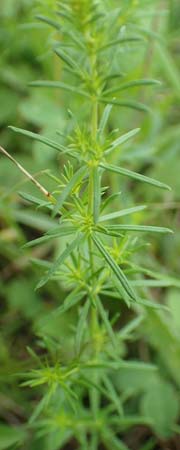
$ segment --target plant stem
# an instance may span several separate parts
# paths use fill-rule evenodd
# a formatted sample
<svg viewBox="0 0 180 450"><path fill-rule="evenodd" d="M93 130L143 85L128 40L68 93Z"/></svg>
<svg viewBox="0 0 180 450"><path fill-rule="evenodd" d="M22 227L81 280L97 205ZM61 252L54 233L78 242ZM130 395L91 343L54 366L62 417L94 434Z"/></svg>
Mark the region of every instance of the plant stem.
<svg viewBox="0 0 180 450"><path fill-rule="evenodd" d="M97 355L96 334L98 326L98 320L97 309L92 303L91 312L91 322L90 326L91 330L91 335L93 354L94 359L96 359ZM93 217L94 199L94 170L98 170L95 167L90 168L89 185L89 210ZM96 140L97 131L98 125L98 104L96 100L93 104L92 113L92 122L91 126L92 140L94 143ZM99 407L99 394L96 388L92 388L90 394L90 399L92 412L94 420L96 420ZM89 259L90 263L91 275L93 275L94 271L93 245L92 240L90 235L88 242L89 248ZM97 449L98 445L98 436L97 432L94 432L91 439L91 446L92 450ZM95 372L93 378L94 385L98 384L98 374L99 373ZM92 278L92 291L95 282L94 278Z"/></svg>

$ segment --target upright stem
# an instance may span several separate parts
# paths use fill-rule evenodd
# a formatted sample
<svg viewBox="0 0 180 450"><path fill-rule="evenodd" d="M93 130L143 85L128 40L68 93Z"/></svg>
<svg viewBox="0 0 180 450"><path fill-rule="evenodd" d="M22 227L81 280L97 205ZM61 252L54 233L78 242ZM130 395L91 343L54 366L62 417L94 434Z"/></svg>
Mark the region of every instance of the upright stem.
<svg viewBox="0 0 180 450"><path fill-rule="evenodd" d="M98 320L97 311L96 307L92 303L91 312L91 334L93 353L95 359L97 355L97 345L96 347L95 337L98 326ZM89 181L89 211L93 216L94 200L94 170L98 170L95 167L90 168ZM95 421L97 419L97 415L99 407L99 394L96 388L92 388L90 394L90 398L92 413ZM98 105L96 100L93 105L92 112L92 122L91 126L92 140L94 143L96 140L97 131L98 123ZM91 273L92 276L94 272L94 266L93 249L92 240L90 236L88 241L89 251L89 258ZM93 450L97 449L98 445L98 436L97 432L94 432L91 441L91 445ZM98 374L94 372L93 380L94 384L98 384ZM92 290L95 281L92 277Z"/></svg>

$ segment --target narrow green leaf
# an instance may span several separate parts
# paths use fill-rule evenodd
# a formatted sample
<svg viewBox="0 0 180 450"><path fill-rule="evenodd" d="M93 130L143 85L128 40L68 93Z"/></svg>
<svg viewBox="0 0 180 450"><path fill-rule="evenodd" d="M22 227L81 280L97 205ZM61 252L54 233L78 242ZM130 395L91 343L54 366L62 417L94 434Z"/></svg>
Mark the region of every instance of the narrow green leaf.
<svg viewBox="0 0 180 450"><path fill-rule="evenodd" d="M43 80L45 81L38 81L38 80L29 83L29 86L36 87L43 87L61 89L67 91L72 92L75 94L77 94L83 96L87 98L91 98L89 97L91 96L84 91L80 89L75 86L69 85L59 81L49 81Z"/></svg>
<svg viewBox="0 0 180 450"><path fill-rule="evenodd" d="M145 299L139 298L138 297L137 303L146 307L147 309L147 307L153 309L162 309L166 311L169 311L169 308L165 305L155 302L150 301Z"/></svg>
<svg viewBox="0 0 180 450"><path fill-rule="evenodd" d="M105 428L104 426L102 434L102 441L105 446L105 448L116 450L129 450L129 446L128 448L120 439L116 437L112 431L107 427Z"/></svg>
<svg viewBox="0 0 180 450"><path fill-rule="evenodd" d="M11 448L12 449L23 448L23 447L27 441L28 438L25 426L20 424L19 424L15 426L14 424L8 425L6 424L2 421L0 425L0 450L3 450Z"/></svg>
<svg viewBox="0 0 180 450"><path fill-rule="evenodd" d="M112 109L112 105L107 105L104 110L103 113L103 114L100 121L98 132L98 136L101 138L104 132L106 126Z"/></svg>
<svg viewBox="0 0 180 450"><path fill-rule="evenodd" d="M83 74L81 69L73 59L73 58L66 53L61 49L59 48L55 48L54 50L55 54L59 57L72 69L76 72L76 74L80 76L81 77L83 77Z"/></svg>
<svg viewBox="0 0 180 450"><path fill-rule="evenodd" d="M82 340L86 326L86 321L88 314L90 306L90 302L91 301L87 300L84 305L80 314L80 317L78 322L76 336L75 341L77 354L79 354L81 347Z"/></svg>
<svg viewBox="0 0 180 450"><path fill-rule="evenodd" d="M150 112L150 108L149 108L145 105L139 102L128 100L119 100L113 99L106 97L98 97L99 102L101 103L110 104L122 107L126 107L140 111L146 112Z"/></svg>
<svg viewBox="0 0 180 450"><path fill-rule="evenodd" d="M68 154L68 150L62 145L54 141L39 134L35 133L19 128L11 126L7 127L9 128L13 131L19 134L21 134L30 138L36 141L40 142L61 152L65 153L67 152Z"/></svg>
<svg viewBox="0 0 180 450"><path fill-rule="evenodd" d="M121 370L125 369L126 370L128 369L134 371L132 370L149 371L154 371L158 370L156 366L152 364L139 362L135 360L131 361L132 360L128 361L123 360L113 361L100 360L94 362L94 361L82 364L82 367L86 367L90 369L93 369L98 368L103 369L108 368L113 370L117 370L121 369Z"/></svg>
<svg viewBox="0 0 180 450"><path fill-rule="evenodd" d="M119 192L115 193L112 194L105 199L101 206L101 212L117 197L123 193L120 190Z"/></svg>
<svg viewBox="0 0 180 450"><path fill-rule="evenodd" d="M78 234L75 238L66 248L60 255L57 259L52 265L48 272L47 273L40 281L37 286L37 288L39 288L45 285L48 281L55 273L64 262L74 249L81 243L83 236L82 234Z"/></svg>
<svg viewBox="0 0 180 450"><path fill-rule="evenodd" d="M40 199L41 198L36 197L24 192L19 191L18 193L20 196L21 197L27 201L33 204L37 205L41 207L45 206L49 209L53 208L52 207L52 205L48 202L50 201L46 202L45 201Z"/></svg>
<svg viewBox="0 0 180 450"><path fill-rule="evenodd" d="M122 44L126 44L128 42L135 42L144 40L140 37L128 37L126 38L122 38L114 40L113 40L109 42L105 45L99 48L98 51L101 52L105 50L110 48L110 47L118 45L120 46Z"/></svg>
<svg viewBox="0 0 180 450"><path fill-rule="evenodd" d="M77 230L77 228L71 225L69 225L63 222L60 225L53 228L47 231L46 235L51 235L51 236L59 234L59 236L65 236L67 231L68 234L75 234Z"/></svg>
<svg viewBox="0 0 180 450"><path fill-rule="evenodd" d="M49 230L55 226L56 222L45 214L39 213L38 216L36 211L32 211L16 209L12 209L11 213L13 218L18 222L20 223L41 231L45 231L45 232Z"/></svg>
<svg viewBox="0 0 180 450"><path fill-rule="evenodd" d="M129 139L133 137L138 133L139 133L140 129L141 128L137 128L130 131L131 132L126 133L118 138L112 142L109 148L104 152L105 154L106 155L110 153L116 148L120 145L124 143L129 140Z"/></svg>
<svg viewBox="0 0 180 450"><path fill-rule="evenodd" d="M130 231L149 232L154 232L166 234L167 233L172 233L174 232L170 229L162 227L141 225L132 225L126 224L120 225L119 224L115 225L107 226L110 231L116 230L117 231Z"/></svg>
<svg viewBox="0 0 180 450"><path fill-rule="evenodd" d="M100 167L101 167L112 172L117 173L121 175L127 176L133 179L144 182L157 187L164 189L171 190L171 188L167 185L156 180L148 177L144 175L137 173L127 169L109 164L105 163L100 163Z"/></svg>
<svg viewBox="0 0 180 450"><path fill-rule="evenodd" d="M64 189L60 195L57 199L57 201L54 207L53 217L54 216L55 216L60 209L61 209L63 204L75 186L81 181L85 174L87 170L86 166L82 166L84 167L80 167L80 169L75 172L73 176Z"/></svg>
<svg viewBox="0 0 180 450"><path fill-rule="evenodd" d="M75 227L67 226L62 228L63 227L56 228L57 232L55 234L54 230L49 231L46 235L39 238L33 240L23 245L23 248L27 248L36 246L37 245L42 244L49 241L50 240L64 236L68 236L73 234L76 230L76 228Z"/></svg>
<svg viewBox="0 0 180 450"><path fill-rule="evenodd" d="M105 387L107 390L109 394L109 396L112 402L115 406L117 410L120 417L124 416L123 415L123 409L119 392L117 395L117 393L113 385L113 384L108 376L105 375L107 374L103 374L103 380Z"/></svg>
<svg viewBox="0 0 180 450"><path fill-rule="evenodd" d="M166 76L171 84L174 90L176 96L177 95L180 99L180 76L179 69L175 62L175 59L171 53L165 46L166 45L160 45L162 44L158 43L156 45L156 50L158 57L159 64L162 66L164 76Z"/></svg>
<svg viewBox="0 0 180 450"><path fill-rule="evenodd" d="M71 292L65 299L62 305L55 309L52 313L52 315L56 316L56 317L66 312L82 300L85 294L85 292L76 288L76 289Z"/></svg>
<svg viewBox="0 0 180 450"><path fill-rule="evenodd" d="M39 14L35 16L36 18L37 19L51 26L57 30L59 31L61 28L60 24L57 22L49 18Z"/></svg>
<svg viewBox="0 0 180 450"><path fill-rule="evenodd" d="M136 295L130 285L126 277L123 272L118 265L107 251L98 237L94 234L92 237L93 241L101 254L102 254L104 258L120 282L125 291L131 299L136 301Z"/></svg>
<svg viewBox="0 0 180 450"><path fill-rule="evenodd" d="M103 222L109 220L115 219L123 216L136 213L145 209L146 209L147 206L145 205L140 205L140 206L129 208L112 213L102 216L99 218L99 222Z"/></svg>
<svg viewBox="0 0 180 450"><path fill-rule="evenodd" d="M119 85L109 89L103 92L103 95L110 95L123 90L131 88L144 86L159 85L161 84L161 82L157 80L153 79L140 79L138 80L133 80Z"/></svg>
<svg viewBox="0 0 180 450"><path fill-rule="evenodd" d="M99 216L100 207L101 199L101 191L100 174L100 170L96 166L93 170L93 212L94 222L95 224L98 222Z"/></svg>
<svg viewBox="0 0 180 450"><path fill-rule="evenodd" d="M48 390L44 396L38 403L29 419L29 424L33 424L35 421L39 416L44 409L47 408L48 405L50 401L53 394L53 392L51 388L50 390Z"/></svg>
<svg viewBox="0 0 180 450"><path fill-rule="evenodd" d="M113 330L111 326L111 324L108 318L108 316L103 306L101 301L97 295L96 298L96 304L99 311L99 313L103 321L107 332L109 336L113 346L116 351L117 349L117 341Z"/></svg>

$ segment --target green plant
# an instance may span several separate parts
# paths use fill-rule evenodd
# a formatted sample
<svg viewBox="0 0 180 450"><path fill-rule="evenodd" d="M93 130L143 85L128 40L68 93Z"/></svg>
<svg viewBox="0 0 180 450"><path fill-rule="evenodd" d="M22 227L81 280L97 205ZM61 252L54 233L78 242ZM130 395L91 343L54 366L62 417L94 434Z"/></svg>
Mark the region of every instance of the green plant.
<svg viewBox="0 0 180 450"><path fill-rule="evenodd" d="M22 384L32 387L42 387L41 394L42 398L38 403L30 419L30 426L35 426L37 417L42 436L48 428L49 444L50 449L61 448L74 437L81 449L97 449L100 442L107 448L122 449L126 448L119 436L124 430L138 423L155 426L151 417L129 414L128 402L132 395L131 389L120 394L116 389L115 379L119 372L136 370L150 377L155 377L153 365L123 360L123 344L136 329L142 318L141 314L124 329L119 330L116 322L118 318L108 314L103 302L109 297L117 302L122 309L123 301L128 307L133 306L138 309L141 305L153 308L161 306L141 297L141 291L134 288L137 283L137 275L144 270L135 263L140 244L132 237L134 233L171 233L169 229L147 225L141 225L135 221L137 214L145 209L145 205L133 206L112 212L112 206L120 194L119 192L109 193L108 182L109 173L122 176L134 181L146 183L156 188L169 189L167 185L141 174L112 163L112 155L116 150L139 132L139 127L117 137L117 130L107 130L112 107L126 107L139 111L148 111L147 107L139 102L131 99L131 88L159 84L155 79L128 79L121 81L122 75L111 70L110 64L115 56L115 49L121 45L130 47L142 41L142 35L138 29L132 33L132 23L122 32L119 28L119 9L113 9L103 2L82 1L59 2L58 14L63 22L39 15L40 20L54 27L61 34L61 40L55 43L55 53L64 63L66 81L39 81L31 83L34 87L40 87L60 89L69 93L68 101L72 103L71 109L82 108L82 114L78 121L75 114L69 111L69 134L57 142L35 133L12 127L13 131L40 142L60 152L60 157L68 159L60 177L48 174L56 183L55 191L51 193L26 172L26 176L31 179L45 196L46 200L21 192L21 196L38 207L47 209L57 221L57 225L41 237L28 243L25 247L31 247L56 239L63 238L64 247L55 262L34 260L34 264L45 273L36 287L43 288L46 283L52 281L64 283L66 295L62 303L47 319L56 318L64 314L68 322L71 308L78 310L73 329L67 336L66 348L67 354L63 352L63 346L42 333L41 343L46 349L46 355L39 357L29 348L29 352L36 365L34 369L23 376L29 379ZM135 17L134 2L128 2L123 12L125 22ZM177 415L176 405L168 433L170 433ZM126 216L135 220L123 223ZM14 160L22 172L25 170ZM12 159L2 147L2 152ZM74 166L68 161L75 161Z"/></svg>

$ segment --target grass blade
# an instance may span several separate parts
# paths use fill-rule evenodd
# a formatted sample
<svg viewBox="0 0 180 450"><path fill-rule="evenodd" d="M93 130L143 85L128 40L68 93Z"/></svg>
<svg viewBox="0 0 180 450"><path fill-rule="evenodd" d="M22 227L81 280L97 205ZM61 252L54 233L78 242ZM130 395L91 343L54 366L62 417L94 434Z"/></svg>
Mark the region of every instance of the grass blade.
<svg viewBox="0 0 180 450"><path fill-rule="evenodd" d="M76 338L75 340L76 344L76 348L77 354L79 354L81 349L81 345L83 336L86 326L86 321L88 314L90 306L90 302L91 301L87 300L82 309L77 327Z"/></svg>
<svg viewBox="0 0 180 450"><path fill-rule="evenodd" d="M67 226L62 229L60 226L58 231L58 227L56 228L57 232L55 234L54 230L53 233L50 232L44 236L41 237L28 242L24 246L23 244L23 248L27 248L36 246L37 245L45 243L43 242L47 242L50 240L58 238L64 236L68 236L72 234L76 231L76 228L74 227L69 227Z"/></svg>
<svg viewBox="0 0 180 450"><path fill-rule="evenodd" d="M128 42L135 42L144 40L140 37L131 37L127 38L122 38L110 41L110 42L103 46L98 49L99 52L101 52L105 50L110 48L110 47L122 44L126 44Z"/></svg>
<svg viewBox="0 0 180 450"><path fill-rule="evenodd" d="M60 210L63 204L74 187L81 181L85 174L87 169L86 166L82 166L84 167L80 167L80 169L76 172L75 172L73 176L60 195L57 199L57 201L55 205L53 213L53 217L57 214L58 210Z"/></svg>
<svg viewBox="0 0 180 450"><path fill-rule="evenodd" d="M161 82L157 80L153 79L141 79L137 80L133 80L125 83L120 84L120 85L109 89L103 92L105 93L103 93L106 97L106 95L110 95L123 90L135 87L147 86L156 85L161 85Z"/></svg>
<svg viewBox="0 0 180 450"><path fill-rule="evenodd" d="M129 208L112 213L102 216L99 218L99 222L103 222L109 220L115 219L126 215L133 214L135 213L143 210L146 209L147 206L145 205L140 205L135 207Z"/></svg>
<svg viewBox="0 0 180 450"><path fill-rule="evenodd" d="M96 304L99 311L99 313L103 321L107 332L109 336L111 341L114 348L115 349L117 350L117 342L116 337L113 330L111 326L110 320L108 319L108 315L103 306L101 301L97 295L96 298Z"/></svg>
<svg viewBox="0 0 180 450"><path fill-rule="evenodd" d="M145 105L139 102L128 100L119 100L113 99L106 97L99 97L98 99L100 103L110 104L113 105L122 107L126 107L140 111L146 112L150 112L150 109Z"/></svg>
<svg viewBox="0 0 180 450"><path fill-rule="evenodd" d="M117 394L113 384L106 374L104 374L103 377L103 381L106 389L107 389L109 396L109 397L114 404L117 410L120 417L124 416L123 415L123 409L122 404L121 402L119 393Z"/></svg>
<svg viewBox="0 0 180 450"><path fill-rule="evenodd" d="M112 109L112 105L107 105L104 110L103 113L102 117L101 118L99 126L98 133L99 138L101 138L105 129L106 126Z"/></svg>
<svg viewBox="0 0 180 450"><path fill-rule="evenodd" d="M159 181L154 179L130 170L120 167L105 163L100 163L100 167L101 167L112 172L117 173L121 175L128 176L128 177L139 181L144 182L162 189L171 190L171 188L167 185Z"/></svg>
<svg viewBox="0 0 180 450"><path fill-rule="evenodd" d="M132 289L126 277L123 272L120 268L116 262L107 251L98 237L94 234L92 237L94 243L114 273L124 289L128 295L132 300L136 301L136 295L134 291Z"/></svg>
<svg viewBox="0 0 180 450"><path fill-rule="evenodd" d="M75 86L69 85L59 81L49 81L43 80L45 81L38 81L38 80L29 83L29 86L36 87L43 87L61 89L67 91L83 96L87 98L91 98L89 97L91 96L84 91L80 89Z"/></svg>
<svg viewBox="0 0 180 450"><path fill-rule="evenodd" d="M75 289L66 297L62 305L55 309L52 313L52 315L56 316L56 317L66 312L82 300L85 294L86 293L81 290L77 289Z"/></svg>
<svg viewBox="0 0 180 450"><path fill-rule="evenodd" d="M154 232L158 233L167 234L172 234L173 232L172 230L164 227L140 225L133 225L125 224L121 225L117 224L118 225L112 225L107 228L111 231L133 231L146 232L150 232L154 233Z"/></svg>
<svg viewBox="0 0 180 450"><path fill-rule="evenodd" d="M60 31L61 27L59 23L49 18L39 14L40 15L37 15L35 16L37 20L39 20L46 24L51 26L57 30Z"/></svg>
<svg viewBox="0 0 180 450"><path fill-rule="evenodd" d="M78 234L75 239L71 242L63 252L57 259L51 267L49 271L47 273L40 281L37 286L37 289L40 288L46 284L49 280L55 273L59 268L65 261L67 258L77 246L81 243L83 236L82 234Z"/></svg>
<svg viewBox="0 0 180 450"><path fill-rule="evenodd" d="M129 140L129 139L133 137L138 133L139 133L140 129L140 128L136 128L121 136L111 143L110 148L104 151L105 155L109 154L112 151L120 145L124 143Z"/></svg>
<svg viewBox="0 0 180 450"><path fill-rule="evenodd" d="M39 134L31 132L28 131L23 129L11 126L7 127L9 128L16 133L21 134L30 138L34 140L42 143L52 148L61 152L67 152L67 149L62 145L54 141Z"/></svg>

